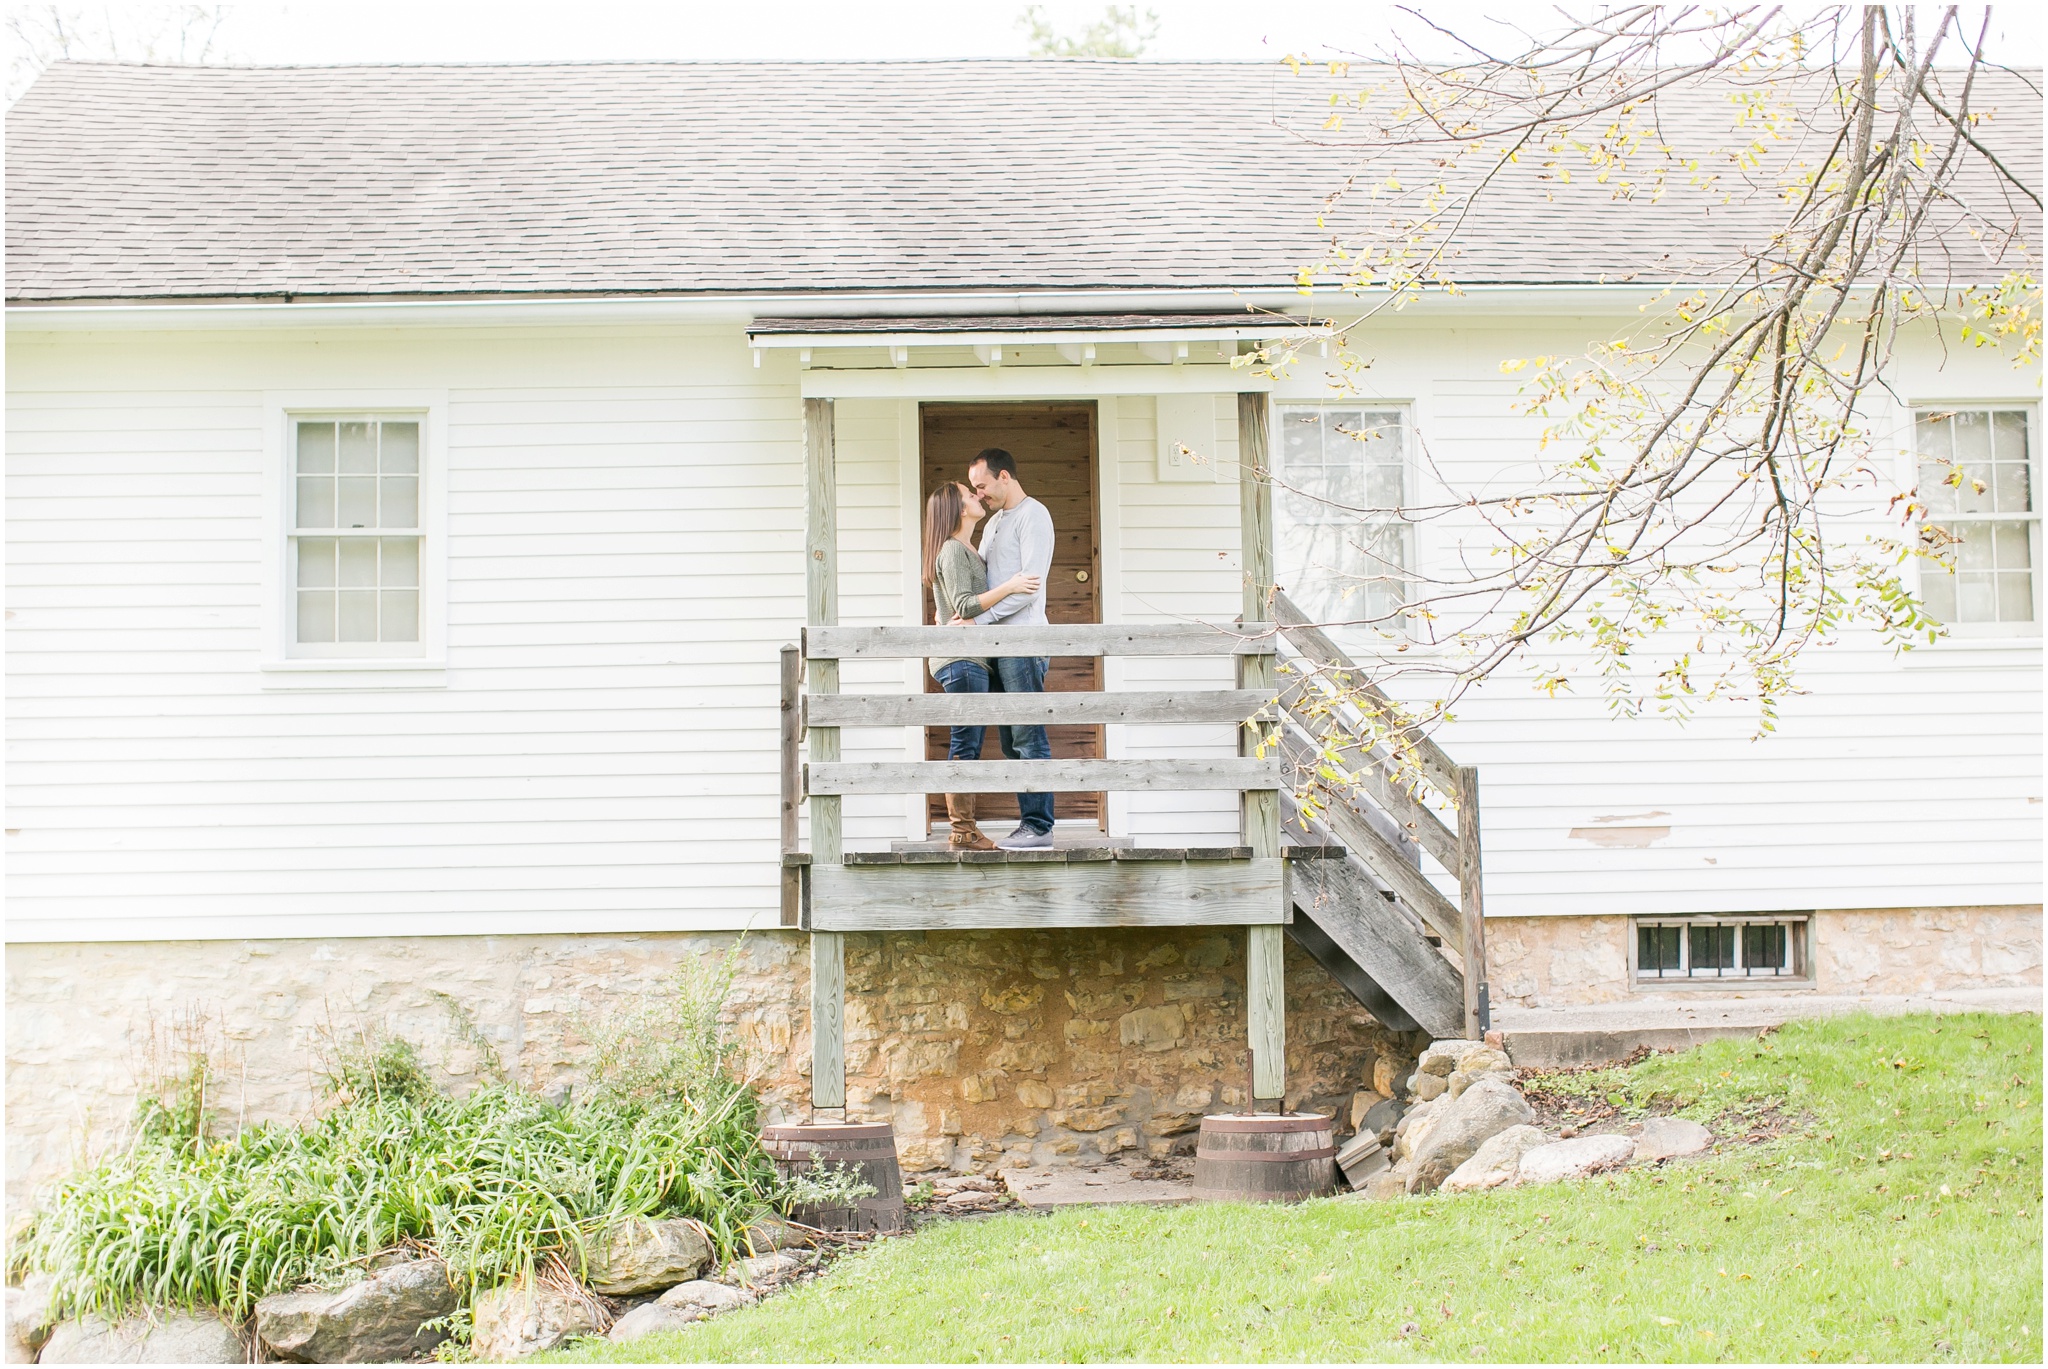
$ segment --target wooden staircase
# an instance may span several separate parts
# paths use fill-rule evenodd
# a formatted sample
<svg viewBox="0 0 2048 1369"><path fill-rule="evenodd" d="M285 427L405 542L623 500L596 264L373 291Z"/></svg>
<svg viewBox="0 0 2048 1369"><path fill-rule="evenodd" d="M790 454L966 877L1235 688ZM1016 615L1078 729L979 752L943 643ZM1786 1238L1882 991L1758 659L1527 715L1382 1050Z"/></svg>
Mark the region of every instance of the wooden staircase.
<svg viewBox="0 0 2048 1369"><path fill-rule="evenodd" d="M1283 795L1284 832L1293 843L1346 847L1346 859L1295 863L1291 883L1295 916L1286 932L1389 1028L1477 1038L1490 1025L1485 966L1476 768L1456 765L1430 738L1413 733L1403 739L1410 764L1403 768L1386 748L1345 744L1339 753L1341 767L1356 780L1315 816L1304 814L1291 793ZM1369 706L1391 706L1355 664L1282 593L1275 591L1272 615L1280 636L1282 669L1280 749L1294 768L1313 767L1328 741L1361 736L1359 699ZM1396 777L1402 768L1421 778L1417 788L1452 809L1453 828ZM1455 905L1424 872L1425 858L1437 864L1459 888Z"/></svg>

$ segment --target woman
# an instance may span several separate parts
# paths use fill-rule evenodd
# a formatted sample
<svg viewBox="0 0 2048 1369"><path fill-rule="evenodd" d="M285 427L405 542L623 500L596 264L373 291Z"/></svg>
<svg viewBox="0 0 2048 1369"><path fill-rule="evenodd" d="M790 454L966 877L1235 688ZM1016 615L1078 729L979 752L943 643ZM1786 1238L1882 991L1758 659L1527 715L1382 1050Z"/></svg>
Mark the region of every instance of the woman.
<svg viewBox="0 0 2048 1369"><path fill-rule="evenodd" d="M987 586L985 564L970 539L985 511L980 500L962 483L948 482L935 488L927 500L923 533L923 583L931 587L937 624L973 619L1011 594L1037 592L1041 578L1020 573L993 590ZM943 656L926 660L931 673L946 693L987 693L991 684L988 661L973 656ZM950 825L950 850L994 850L996 844L980 831L975 820L976 795L970 793L945 795ZM985 729L984 725L952 727L948 755L953 760L980 759Z"/></svg>

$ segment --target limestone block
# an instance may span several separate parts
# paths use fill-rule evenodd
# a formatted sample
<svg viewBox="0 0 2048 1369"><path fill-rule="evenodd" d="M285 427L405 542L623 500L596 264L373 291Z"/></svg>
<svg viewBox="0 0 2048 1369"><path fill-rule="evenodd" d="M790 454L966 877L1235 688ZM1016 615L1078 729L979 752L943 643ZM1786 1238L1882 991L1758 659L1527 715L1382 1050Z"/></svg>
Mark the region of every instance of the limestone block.
<svg viewBox="0 0 2048 1369"><path fill-rule="evenodd" d="M1640 1161L1652 1161L1696 1155L1709 1149L1713 1143L1713 1133L1703 1125L1686 1119L1667 1117L1658 1117L1645 1122L1636 1138L1633 1158Z"/></svg>
<svg viewBox="0 0 2048 1369"><path fill-rule="evenodd" d="M758 1300L750 1292L730 1284L699 1279L680 1284L661 1295L656 1304L674 1311L696 1314L697 1319L749 1305Z"/></svg>
<svg viewBox="0 0 2048 1369"><path fill-rule="evenodd" d="M1088 1132L1102 1131L1124 1120L1126 1111L1119 1105L1054 1110L1050 1119L1057 1125L1073 1131Z"/></svg>
<svg viewBox="0 0 2048 1369"><path fill-rule="evenodd" d="M605 1338L619 1344L634 1342L654 1333L680 1330L709 1315L700 1311L665 1306L658 1302L649 1302L630 1309L612 1327Z"/></svg>
<svg viewBox="0 0 2048 1369"><path fill-rule="evenodd" d="M1376 1058L1373 1065L1372 1082L1375 1091L1390 1097L1395 1096L1399 1091L1399 1081L1412 1071L1412 1062L1402 1057L1389 1054L1383 1054Z"/></svg>
<svg viewBox="0 0 2048 1369"><path fill-rule="evenodd" d="M610 1296L630 1296L661 1291L695 1277L711 1261L711 1246L698 1225L686 1219L651 1220L631 1219L612 1227L589 1254L586 1282L596 1291Z"/></svg>
<svg viewBox="0 0 2048 1369"><path fill-rule="evenodd" d="M1419 1071L1408 1080L1408 1090L1411 1098L1419 1102L1429 1102L1445 1095L1450 1090L1446 1076Z"/></svg>
<svg viewBox="0 0 2048 1369"><path fill-rule="evenodd" d="M1538 1184L1582 1177L1625 1166L1635 1154L1635 1143L1625 1136L1597 1135L1556 1142L1531 1149L1522 1155L1516 1179L1517 1184Z"/></svg>
<svg viewBox="0 0 2048 1369"><path fill-rule="evenodd" d="M1528 1151L1549 1143L1550 1139L1537 1126L1517 1124L1485 1140L1476 1152L1445 1180L1441 1188L1448 1193L1489 1189L1513 1182L1519 1168L1521 1157Z"/></svg>
<svg viewBox="0 0 2048 1369"><path fill-rule="evenodd" d="M1445 1100L1433 1111L1426 1138L1411 1146L1414 1173L1411 1187L1416 1191L1432 1191L1475 1154L1484 1141L1513 1125L1533 1123L1533 1111L1515 1088L1494 1078L1477 1081L1457 1098Z"/></svg>
<svg viewBox="0 0 2048 1369"><path fill-rule="evenodd" d="M1354 1133L1363 1130L1366 1117L1373 1107L1385 1100L1385 1096L1373 1090L1361 1089L1353 1093L1347 1111L1348 1122Z"/></svg>
<svg viewBox="0 0 2048 1369"><path fill-rule="evenodd" d="M1054 1102L1054 1093L1049 1086L1038 1080L1025 1079L1018 1081L1015 1087L1015 1095L1018 1102L1024 1106L1039 1109L1050 1108Z"/></svg>
<svg viewBox="0 0 2048 1369"><path fill-rule="evenodd" d="M1176 1004L1158 1007L1139 1009L1124 1014L1118 1020L1119 1040L1125 1047L1153 1051L1170 1050L1185 1039L1187 1020L1185 1010Z"/></svg>
<svg viewBox="0 0 2048 1369"><path fill-rule="evenodd" d="M1460 1057L1471 1050L1484 1049L1483 1041L1456 1039L1446 1039L1432 1042L1416 1062L1416 1070L1421 1073L1447 1077L1457 1068Z"/></svg>
<svg viewBox="0 0 2048 1369"><path fill-rule="evenodd" d="M472 1358L486 1362L515 1360L553 1348L572 1336L592 1334L596 1329L595 1308L587 1298L577 1297L541 1284L509 1283L478 1296L473 1307Z"/></svg>
<svg viewBox="0 0 2048 1369"><path fill-rule="evenodd" d="M36 1362L48 1364L236 1364L248 1362L249 1352L241 1331L211 1314L164 1310L131 1316L112 1324L91 1314L53 1327Z"/></svg>
<svg viewBox="0 0 2048 1369"><path fill-rule="evenodd" d="M426 1354L447 1337L444 1331L423 1329L423 1323L450 1315L460 1304L460 1293L451 1283L446 1266L436 1258L396 1263L349 1287L335 1292L301 1292L267 1296L256 1305L256 1330L266 1349L283 1360L310 1363L376 1363L402 1360Z"/></svg>

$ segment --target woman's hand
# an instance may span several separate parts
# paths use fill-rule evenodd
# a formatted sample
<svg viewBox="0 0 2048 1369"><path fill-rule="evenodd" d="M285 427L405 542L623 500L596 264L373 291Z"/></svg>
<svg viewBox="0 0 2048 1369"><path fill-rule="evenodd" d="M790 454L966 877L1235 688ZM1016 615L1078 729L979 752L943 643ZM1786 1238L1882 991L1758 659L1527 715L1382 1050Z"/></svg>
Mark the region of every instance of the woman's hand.
<svg viewBox="0 0 2048 1369"><path fill-rule="evenodd" d="M1036 594L1042 585L1041 577L1020 572L998 587L998 596L1004 598L1017 594Z"/></svg>

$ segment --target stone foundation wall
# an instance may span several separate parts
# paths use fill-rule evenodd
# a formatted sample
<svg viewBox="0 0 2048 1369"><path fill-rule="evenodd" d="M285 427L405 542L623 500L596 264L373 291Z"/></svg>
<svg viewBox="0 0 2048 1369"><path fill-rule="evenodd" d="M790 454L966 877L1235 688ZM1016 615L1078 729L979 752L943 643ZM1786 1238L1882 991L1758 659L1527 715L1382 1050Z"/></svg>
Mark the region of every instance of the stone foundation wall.
<svg viewBox="0 0 2048 1369"><path fill-rule="evenodd" d="M2043 912L2036 906L1829 911L1814 914L1811 932L1815 991L1827 994L1906 994L1956 989L2039 986L2042 982ZM1494 1002L1530 1007L1554 1007L1622 1001L1640 996L1628 976L1629 918L1622 916L1487 919L1488 977Z"/></svg>
<svg viewBox="0 0 2048 1369"><path fill-rule="evenodd" d="M7 1206L16 1215L36 1188L122 1134L140 1088L195 1041L216 1061L222 1124L304 1116L316 1105L322 1040L369 1030L413 1040L441 1083L456 1093L474 1085L488 1048L514 1076L550 1093L580 1085L590 1022L645 995L659 993L681 957L722 954L735 938L676 934L13 945L7 956ZM1202 1111L1246 1102L1243 933L1187 929L849 935L846 948L849 1119L892 1121L905 1168L1064 1163L1123 1152L1191 1150ZM1386 1031L1291 943L1287 946L1289 1103L1346 1113L1354 1092L1406 1071L1417 1043ZM805 1116L810 1062L806 938L770 931L745 938L725 1016L774 1120Z"/></svg>

